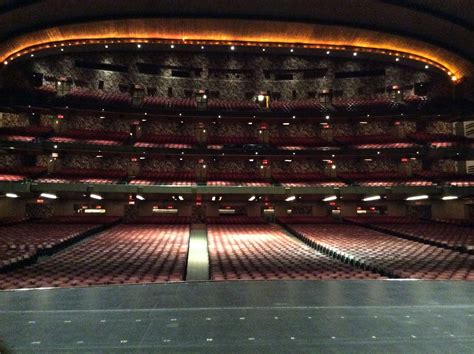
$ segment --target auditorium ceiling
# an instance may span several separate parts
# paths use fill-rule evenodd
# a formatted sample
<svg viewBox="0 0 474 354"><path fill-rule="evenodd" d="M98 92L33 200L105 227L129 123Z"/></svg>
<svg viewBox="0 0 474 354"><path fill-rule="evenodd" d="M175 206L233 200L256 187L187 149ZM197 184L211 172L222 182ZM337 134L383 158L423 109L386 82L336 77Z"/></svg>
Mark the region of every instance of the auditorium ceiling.
<svg viewBox="0 0 474 354"><path fill-rule="evenodd" d="M392 56L415 60L442 70L455 81L471 75L474 58L474 8L469 0L446 1L438 0L423 1L418 0L392 1L360 0L356 1L338 0L320 0L316 1L300 0L285 1L271 0L241 1L211 0L192 1L176 0L171 1L121 0L70 0L18 1L6 0L0 6L0 59L8 64L11 60L57 46L78 46L86 44L112 44L119 40L125 43L136 41L187 44L226 44L252 46L288 46L292 48L319 48L323 50L344 51Z"/></svg>

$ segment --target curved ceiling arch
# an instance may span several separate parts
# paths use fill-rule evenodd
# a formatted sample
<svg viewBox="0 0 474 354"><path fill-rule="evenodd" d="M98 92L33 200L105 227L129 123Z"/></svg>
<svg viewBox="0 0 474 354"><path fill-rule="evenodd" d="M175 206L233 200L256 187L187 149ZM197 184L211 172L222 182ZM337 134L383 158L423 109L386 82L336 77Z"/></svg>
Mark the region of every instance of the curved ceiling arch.
<svg viewBox="0 0 474 354"><path fill-rule="evenodd" d="M0 44L0 60L9 63L16 58L37 51L63 45L82 45L98 43L112 43L116 41L145 41L151 40L174 41L182 43L183 39L189 42L204 41L209 44L264 45L268 44L276 45L317 48L329 48L333 50L351 50L397 56L422 62L436 67L457 79L464 77L473 70L470 62L455 54L444 49L419 41L385 33L341 26L288 22L228 19L150 18L144 19L111 20L67 25L34 32L13 38Z"/></svg>

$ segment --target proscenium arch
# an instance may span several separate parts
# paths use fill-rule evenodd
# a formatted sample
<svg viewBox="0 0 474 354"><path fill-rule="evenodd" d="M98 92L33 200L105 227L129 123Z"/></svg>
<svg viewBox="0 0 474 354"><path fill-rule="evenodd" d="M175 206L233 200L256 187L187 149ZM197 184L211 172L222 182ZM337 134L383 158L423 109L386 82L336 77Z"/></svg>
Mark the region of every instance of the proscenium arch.
<svg viewBox="0 0 474 354"><path fill-rule="evenodd" d="M422 62L444 71L455 82L471 74L473 68L471 63L454 53L424 42L386 33L348 27L290 22L228 19L154 18L152 19L128 19L91 22L55 27L15 37L0 44L0 61L7 65L15 59L38 51L66 45L84 45L102 43L152 42L154 41L186 44L201 43L220 45L226 44L254 46L264 45L287 46L306 48L318 48L336 50L347 50L372 53L403 58Z"/></svg>

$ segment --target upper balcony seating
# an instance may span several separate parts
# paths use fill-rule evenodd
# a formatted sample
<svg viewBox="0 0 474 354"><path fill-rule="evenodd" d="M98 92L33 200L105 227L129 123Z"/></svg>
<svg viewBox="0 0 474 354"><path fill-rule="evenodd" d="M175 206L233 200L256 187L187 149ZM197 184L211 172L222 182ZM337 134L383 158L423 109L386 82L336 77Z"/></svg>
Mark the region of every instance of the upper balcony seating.
<svg viewBox="0 0 474 354"><path fill-rule="evenodd" d="M42 174L46 172L46 168L39 166L15 167L4 166L0 166L0 182L20 182L28 178L33 178Z"/></svg>
<svg viewBox="0 0 474 354"><path fill-rule="evenodd" d="M76 183L99 184L119 183L119 182L127 177L127 171L119 170L111 170L76 168L64 168L59 171L41 178L37 179L37 182L42 183Z"/></svg>
<svg viewBox="0 0 474 354"><path fill-rule="evenodd" d="M474 186L474 174L463 174L447 172L437 171L419 171L414 174L423 178L431 180L440 184L448 184L454 186L465 187L470 186Z"/></svg>
<svg viewBox="0 0 474 354"><path fill-rule="evenodd" d="M30 288L45 287L65 287L116 284L130 284L172 281L182 281L185 275L189 236L189 227L185 225L146 225L119 225L102 232L96 236L54 255L39 263L15 271L0 275L0 289Z"/></svg>
<svg viewBox="0 0 474 354"><path fill-rule="evenodd" d="M321 172L272 172L272 177L275 181L283 186L288 187L340 187L345 186L345 183L327 175Z"/></svg>
<svg viewBox="0 0 474 354"><path fill-rule="evenodd" d="M255 102L251 101L239 100L230 100L214 99L210 99L207 106L209 110L230 111L256 111L260 110L260 106Z"/></svg>
<svg viewBox="0 0 474 354"><path fill-rule="evenodd" d="M334 137L334 140L340 144L352 146L356 145L375 144L389 144L404 143L408 142L404 139L400 138L387 134L385 135L368 135L346 136L342 136Z"/></svg>
<svg viewBox="0 0 474 354"><path fill-rule="evenodd" d="M429 99L425 96L409 95L411 96L408 96L404 97L404 101L409 107L410 108L414 110L422 110L429 103Z"/></svg>
<svg viewBox="0 0 474 354"><path fill-rule="evenodd" d="M297 111L311 111L319 113L325 113L329 112L329 109L318 101L314 99L298 99L300 100L284 101L271 101L269 106L272 111L277 112L282 112L287 113Z"/></svg>
<svg viewBox="0 0 474 354"><path fill-rule="evenodd" d="M62 137L83 140L97 140L112 141L116 141L122 143L126 142L130 137L130 133L126 132L108 131L85 130L75 129L70 129L65 132L58 135Z"/></svg>
<svg viewBox="0 0 474 354"><path fill-rule="evenodd" d="M259 187L268 186L271 184L261 176L255 173L249 172L211 172L208 177L207 185L210 186L250 186Z"/></svg>
<svg viewBox="0 0 474 354"><path fill-rule="evenodd" d="M283 136L277 137L270 137L270 144L280 147L281 146L295 146L314 147L318 147L331 146L332 144L325 140L319 137L309 137L305 136L301 137Z"/></svg>
<svg viewBox="0 0 474 354"><path fill-rule="evenodd" d="M461 143L465 142L466 143L474 143L474 139L468 138L460 135L450 134L436 134L421 132L414 133L408 134L409 138L422 143L437 143L442 142Z"/></svg>
<svg viewBox="0 0 474 354"><path fill-rule="evenodd" d="M144 99L143 106L146 107L152 108L175 109L196 109L197 105L196 100L191 98L174 98L162 97L146 96Z"/></svg>
<svg viewBox="0 0 474 354"><path fill-rule="evenodd" d="M191 186L196 184L196 175L194 172L164 171L141 171L136 177L129 182L129 184L136 185L163 185L186 186Z"/></svg>
<svg viewBox="0 0 474 354"><path fill-rule="evenodd" d="M422 178L402 176L396 171L376 171L374 172L342 172L338 173L338 177L344 180L351 181L361 186L378 187L403 186L429 186L433 184L431 181Z"/></svg>
<svg viewBox="0 0 474 354"><path fill-rule="evenodd" d="M138 141L140 143L145 142L143 143L164 144L196 144L197 142L196 137L189 135L178 135L180 134L173 135L151 134L146 134L141 137Z"/></svg>
<svg viewBox="0 0 474 354"><path fill-rule="evenodd" d="M37 137L44 136L49 134L54 130L50 127L46 126L27 126L25 127L4 127L0 128L0 136L9 136L11 135L18 136Z"/></svg>
<svg viewBox="0 0 474 354"><path fill-rule="evenodd" d="M387 98L355 98L341 99L334 100L332 104L335 109L339 112L344 113L353 113L357 114L376 113L381 114L388 113L399 110L403 107L403 104Z"/></svg>
<svg viewBox="0 0 474 354"><path fill-rule="evenodd" d="M114 92L108 92L75 88L74 87L63 99L72 104L76 104L82 106L90 104L95 105L129 106L132 101L131 97L128 93Z"/></svg>
<svg viewBox="0 0 474 354"><path fill-rule="evenodd" d="M312 245L322 249L336 257L352 264L356 263L399 278L449 280L474 280L474 258L469 255L385 234L381 232L354 225L333 224L331 225L291 225L291 229Z"/></svg>
<svg viewBox="0 0 474 354"><path fill-rule="evenodd" d="M209 136L207 139L207 144L212 145L237 144L258 144L259 142L258 137L254 136Z"/></svg>

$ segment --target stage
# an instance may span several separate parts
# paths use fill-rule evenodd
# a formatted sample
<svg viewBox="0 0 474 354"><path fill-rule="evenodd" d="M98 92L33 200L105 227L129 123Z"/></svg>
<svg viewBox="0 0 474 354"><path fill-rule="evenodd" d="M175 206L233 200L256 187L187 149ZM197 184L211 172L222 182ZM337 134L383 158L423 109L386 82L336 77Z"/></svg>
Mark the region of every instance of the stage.
<svg viewBox="0 0 474 354"><path fill-rule="evenodd" d="M400 353L474 353L474 282L402 281L388 280L384 281L281 281L197 282L62 289L10 291L0 292L0 339L11 352L98 352L102 353L177 352L198 352L209 353L236 352L257 353L266 352L279 353L284 352L365 353L369 352Z"/></svg>

